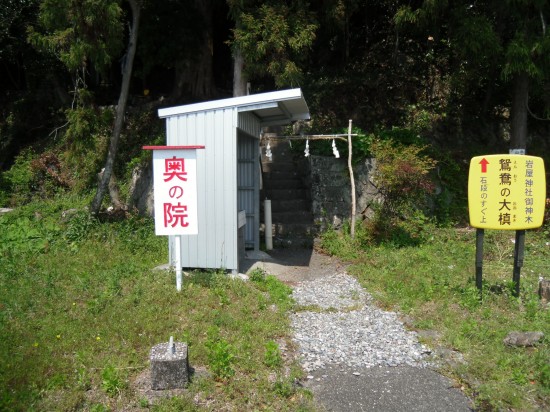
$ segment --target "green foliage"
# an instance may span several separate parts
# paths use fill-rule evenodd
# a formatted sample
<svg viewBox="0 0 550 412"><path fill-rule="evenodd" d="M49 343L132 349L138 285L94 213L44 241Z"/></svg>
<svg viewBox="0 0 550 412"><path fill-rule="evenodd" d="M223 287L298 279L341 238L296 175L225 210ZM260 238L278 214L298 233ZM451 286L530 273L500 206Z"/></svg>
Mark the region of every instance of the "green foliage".
<svg viewBox="0 0 550 412"><path fill-rule="evenodd" d="M294 302L291 297L292 289L272 275L267 275L262 279L260 275L255 275L255 282L260 290L268 293L272 303L276 304L278 308L281 312L285 312L291 308Z"/></svg>
<svg viewBox="0 0 550 412"><path fill-rule="evenodd" d="M122 10L118 1L110 0L84 0L76 2L68 0L46 0L40 3L39 21L40 27L29 27L29 39L32 44L41 49L55 54L71 71L86 68L89 62L99 71L104 70L122 48L123 26L120 21Z"/></svg>
<svg viewBox="0 0 550 412"><path fill-rule="evenodd" d="M234 349L226 340L221 337L217 328L211 328L208 332L208 339L205 345L208 351L208 360L210 368L215 377L222 380L227 379L234 375L235 371L232 366L235 356L233 353Z"/></svg>
<svg viewBox="0 0 550 412"><path fill-rule="evenodd" d="M307 50L312 46L318 26L310 12L300 2L289 5L283 2L262 3L258 6L242 9L242 4L235 2L232 6L237 23L233 33L232 46L240 50L246 61L245 68L250 78L267 74L274 77L276 86L280 87L299 84L302 74L299 64Z"/></svg>
<svg viewBox="0 0 550 412"><path fill-rule="evenodd" d="M453 226L459 223L465 223L468 216L467 205L467 181L468 172L466 169L467 165L454 159L451 154L433 147L428 151L432 157L437 160L437 183L439 187L439 193L432 197L433 205L433 214L438 225L443 226Z"/></svg>
<svg viewBox="0 0 550 412"><path fill-rule="evenodd" d="M287 379L278 379L274 384L274 389L277 394L282 397L287 398L291 397L295 392L293 382L291 382Z"/></svg>
<svg viewBox="0 0 550 412"><path fill-rule="evenodd" d="M550 49L550 36L545 27L545 20L550 10L547 3L536 0L523 1L491 2L472 4L466 1L451 2L443 1L424 1L414 6L408 5L400 6L393 19L398 28L410 34L428 38L426 61L432 71L432 83L426 84L430 88L437 80L436 73L444 67L447 74L446 84L449 88L446 95L454 110L470 112L479 119L490 108L497 107L515 91L510 92L510 82L518 75L527 74L534 85L544 85L550 75L550 62L547 57ZM540 87L533 87L533 92L537 94Z"/></svg>
<svg viewBox="0 0 550 412"><path fill-rule="evenodd" d="M194 400L186 394L182 394L175 397L164 399L160 399L157 403L157 401L148 408L154 412L200 412L201 408L195 404Z"/></svg>
<svg viewBox="0 0 550 412"><path fill-rule="evenodd" d="M106 153L114 115L113 111L108 108L78 107L66 111L68 124L64 136L64 142L65 150L62 156L63 166L67 171L71 185L77 192L81 192L94 186L97 179L97 174L101 168Z"/></svg>
<svg viewBox="0 0 550 412"><path fill-rule="evenodd" d="M135 167L147 165L150 160L152 155L150 151L146 151L141 148L145 145L163 145L166 141L166 135L164 121L158 117L154 111L147 110L137 111L127 116L125 128L119 144L118 159L115 169L116 175L121 178L123 177L129 182Z"/></svg>
<svg viewBox="0 0 550 412"><path fill-rule="evenodd" d="M35 156L33 151L29 149L23 151L16 157L14 165L7 171L3 173L3 178L6 183L8 193L11 195L11 203L16 204L23 204L27 202L32 198L32 194L36 187L36 181L32 169L32 162Z"/></svg>
<svg viewBox="0 0 550 412"><path fill-rule="evenodd" d="M550 364L546 363L547 364L543 364L539 371L538 380L543 387L548 390L550 390Z"/></svg>
<svg viewBox="0 0 550 412"><path fill-rule="evenodd" d="M329 227L325 232L321 234L321 244L322 248L331 254L339 256L348 261L356 259L361 249L368 247L375 239L368 226L360 222L356 224L355 233L355 237L353 240L350 235L350 225L348 221L346 221L341 231L336 231Z"/></svg>
<svg viewBox="0 0 550 412"><path fill-rule="evenodd" d="M283 360L277 344L275 341L269 340L271 341L266 342L265 347L264 363L271 368L278 368L283 364Z"/></svg>
<svg viewBox="0 0 550 412"><path fill-rule="evenodd" d="M103 369L101 374L102 382L102 388L108 396L113 397L120 395L121 391L126 388L127 384L125 379L122 375L121 372L112 365L108 365Z"/></svg>
<svg viewBox="0 0 550 412"><path fill-rule="evenodd" d="M526 38L525 33L517 32L515 38L510 42L506 51L506 62L502 74L504 79L508 80L512 79L515 74L526 73L532 78L539 81L545 79L545 74L542 67L538 66L532 58L532 43Z"/></svg>
<svg viewBox="0 0 550 412"><path fill-rule="evenodd" d="M398 142L405 144L413 144L420 145L426 142L425 135L430 133L436 124L446 117L446 113L441 113L442 109L436 105L420 104L416 104L414 105L410 105L407 110L406 128L393 128L396 133L388 137Z"/></svg>
<svg viewBox="0 0 550 412"><path fill-rule="evenodd" d="M100 403L96 403L91 405L90 410L92 412L109 412L109 408L104 405Z"/></svg>
<svg viewBox="0 0 550 412"><path fill-rule="evenodd" d="M63 235L65 239L70 243L80 242L89 237L98 223L97 219L91 215L87 210L79 210L70 215Z"/></svg>
<svg viewBox="0 0 550 412"><path fill-rule="evenodd" d="M414 113L417 107L413 105L409 109L409 127L404 127L394 126L390 128L376 131L373 135L372 140L375 141L391 141L399 145L407 146L414 145L422 145L424 141L420 134L421 128L425 126L425 122L421 126L419 121L414 120L415 115Z"/></svg>
<svg viewBox="0 0 550 412"><path fill-rule="evenodd" d="M7 182L6 181L2 172L0 172L0 207L4 207L8 206L9 202L10 195L9 194L9 187Z"/></svg>
<svg viewBox="0 0 550 412"><path fill-rule="evenodd" d="M267 274L266 273L263 269L259 268L255 268L249 273L249 277L251 281L260 283L264 283Z"/></svg>
<svg viewBox="0 0 550 412"><path fill-rule="evenodd" d="M494 59L501 59L502 47L498 35L495 31L493 25L488 16L476 15L472 16L462 16L459 27L457 27L455 47L459 56L464 59L474 59L474 62L485 69L487 69L489 64L495 64Z"/></svg>
<svg viewBox="0 0 550 412"><path fill-rule="evenodd" d="M435 167L435 161L422 154L424 147L412 146L406 146L394 143L392 140L380 141L373 142L372 151L377 163L376 169L374 173L373 180L384 197L384 210L393 216L398 215L407 216L408 211L424 207L424 197L432 192L434 187L429 177L429 172Z"/></svg>
<svg viewBox="0 0 550 412"><path fill-rule="evenodd" d="M44 219L36 215L32 217L28 216L20 216L8 214L0 216L0 257L15 259L25 254L33 254L47 251L58 238L61 231L60 227L53 221L49 219Z"/></svg>
<svg viewBox="0 0 550 412"><path fill-rule="evenodd" d="M22 151L16 158L13 166L2 174L2 184L0 188L0 202L11 205L20 205L25 204L36 198L52 198L57 194L71 188L80 193L89 188L95 183L97 174L106 151L113 115L111 109L99 109L78 107L66 111L67 121L67 127L62 139L50 148L40 151L36 151L30 148Z"/></svg>
<svg viewBox="0 0 550 412"><path fill-rule="evenodd" d="M405 244L419 240L421 233L429 222L425 215L428 200L435 187L429 175L430 171L435 167L435 161L421 153L425 148L413 145L406 146L396 143L391 140L380 140L373 142L371 148L372 152L377 162L373 177L373 181L383 197L382 203L376 206L374 219L366 224L376 239L389 240L397 244Z"/></svg>
<svg viewBox="0 0 550 412"><path fill-rule="evenodd" d="M215 272L197 271L185 278L180 292L176 291L173 272L151 270L167 260L166 238L154 236L153 220L130 215L114 220L90 220L83 209L88 199L60 194L53 200L37 200L0 217L0 370L0 410L75 410L102 405L110 410L120 410L140 403L141 394L128 388L145 371L150 348L170 334L190 344L190 365L199 370L208 368L213 374L197 374L178 401L160 400L148 408L160 411L199 410L193 399L209 399L211 410L233 409L240 410L269 408L273 410L300 410L301 405L311 404L301 388L293 388L293 395L287 398L279 395L270 378L274 369L266 365L266 342L289 338L290 328L286 311L270 309L271 304L281 305L281 297L290 302L287 289L283 294L281 283L267 276L261 283L232 280L222 271ZM272 347L268 359L276 363L276 348ZM228 382L221 391L218 379ZM93 400L86 400L89 393L95 394Z"/></svg>

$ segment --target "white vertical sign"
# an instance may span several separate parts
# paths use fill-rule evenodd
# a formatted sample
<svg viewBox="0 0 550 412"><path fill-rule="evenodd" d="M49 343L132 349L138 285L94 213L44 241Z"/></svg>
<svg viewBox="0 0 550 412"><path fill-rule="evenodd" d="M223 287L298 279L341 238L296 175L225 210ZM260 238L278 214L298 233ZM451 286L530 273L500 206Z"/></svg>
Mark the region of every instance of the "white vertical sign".
<svg viewBox="0 0 550 412"><path fill-rule="evenodd" d="M177 149L153 150L154 199L155 235L198 235L196 160L196 149Z"/></svg>

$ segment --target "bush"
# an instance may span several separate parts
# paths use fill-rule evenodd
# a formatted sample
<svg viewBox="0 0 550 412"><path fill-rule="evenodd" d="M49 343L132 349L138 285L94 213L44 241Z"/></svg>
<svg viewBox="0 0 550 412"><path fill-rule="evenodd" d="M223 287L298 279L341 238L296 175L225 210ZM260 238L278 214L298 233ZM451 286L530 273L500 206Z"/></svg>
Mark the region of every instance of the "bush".
<svg viewBox="0 0 550 412"><path fill-rule="evenodd" d="M24 204L31 200L32 194L36 188L36 180L33 173L32 164L35 154L31 149L25 149L15 159L13 166L3 174L7 189L6 191L10 193L10 203L13 205Z"/></svg>
<svg viewBox="0 0 550 412"><path fill-rule="evenodd" d="M225 339L221 337L218 328L213 327L207 332L208 339L205 345L207 349L208 362L212 372L217 380L224 380L234 375L235 371L232 366L234 361L235 356L233 353L234 349Z"/></svg>
<svg viewBox="0 0 550 412"><path fill-rule="evenodd" d="M428 205L429 195L433 193L435 186L430 177L429 173L435 167L436 161L422 154L424 147L413 145L406 146L391 140L377 140L372 143L371 150L377 162L373 177L373 181L383 197L383 202L376 208L373 220L367 223L374 237L379 240L388 240L401 245L415 243L420 240L422 231L429 221L425 213Z"/></svg>
<svg viewBox="0 0 550 412"><path fill-rule="evenodd" d="M108 146L113 120L113 111L109 108L80 107L68 110L66 114L68 124L64 136L64 143L65 149L61 157L63 167L70 172L69 178L71 187L78 191L82 191L95 186L97 175L103 165Z"/></svg>

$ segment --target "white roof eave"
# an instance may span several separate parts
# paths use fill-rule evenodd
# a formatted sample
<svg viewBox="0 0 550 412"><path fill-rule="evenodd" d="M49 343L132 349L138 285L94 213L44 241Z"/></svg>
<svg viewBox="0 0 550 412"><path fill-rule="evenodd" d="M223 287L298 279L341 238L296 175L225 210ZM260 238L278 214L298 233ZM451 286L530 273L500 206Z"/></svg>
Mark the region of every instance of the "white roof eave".
<svg viewBox="0 0 550 412"><path fill-rule="evenodd" d="M260 120L262 126L287 124L297 120L306 120L310 118L309 110L303 96L300 88L250 95L180 106L166 108L157 110L160 118L182 115L204 111L209 111L223 109L235 108L240 112L253 112Z"/></svg>

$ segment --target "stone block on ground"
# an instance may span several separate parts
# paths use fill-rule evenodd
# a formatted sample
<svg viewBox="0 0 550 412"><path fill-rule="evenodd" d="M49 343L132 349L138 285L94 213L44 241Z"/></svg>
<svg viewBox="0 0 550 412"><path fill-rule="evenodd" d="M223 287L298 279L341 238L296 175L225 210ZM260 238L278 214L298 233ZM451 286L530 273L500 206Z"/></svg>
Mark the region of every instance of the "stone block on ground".
<svg viewBox="0 0 550 412"><path fill-rule="evenodd" d="M544 333L539 331L533 332L524 332L512 331L505 337L503 341L506 345L511 346L526 347L530 347L535 345L541 341L544 337Z"/></svg>
<svg viewBox="0 0 550 412"><path fill-rule="evenodd" d="M180 342L173 342L173 350L170 352L170 342L166 342L154 346L151 350L150 358L151 366L151 388L154 390L162 390L184 388L189 380L188 347L186 343Z"/></svg>

